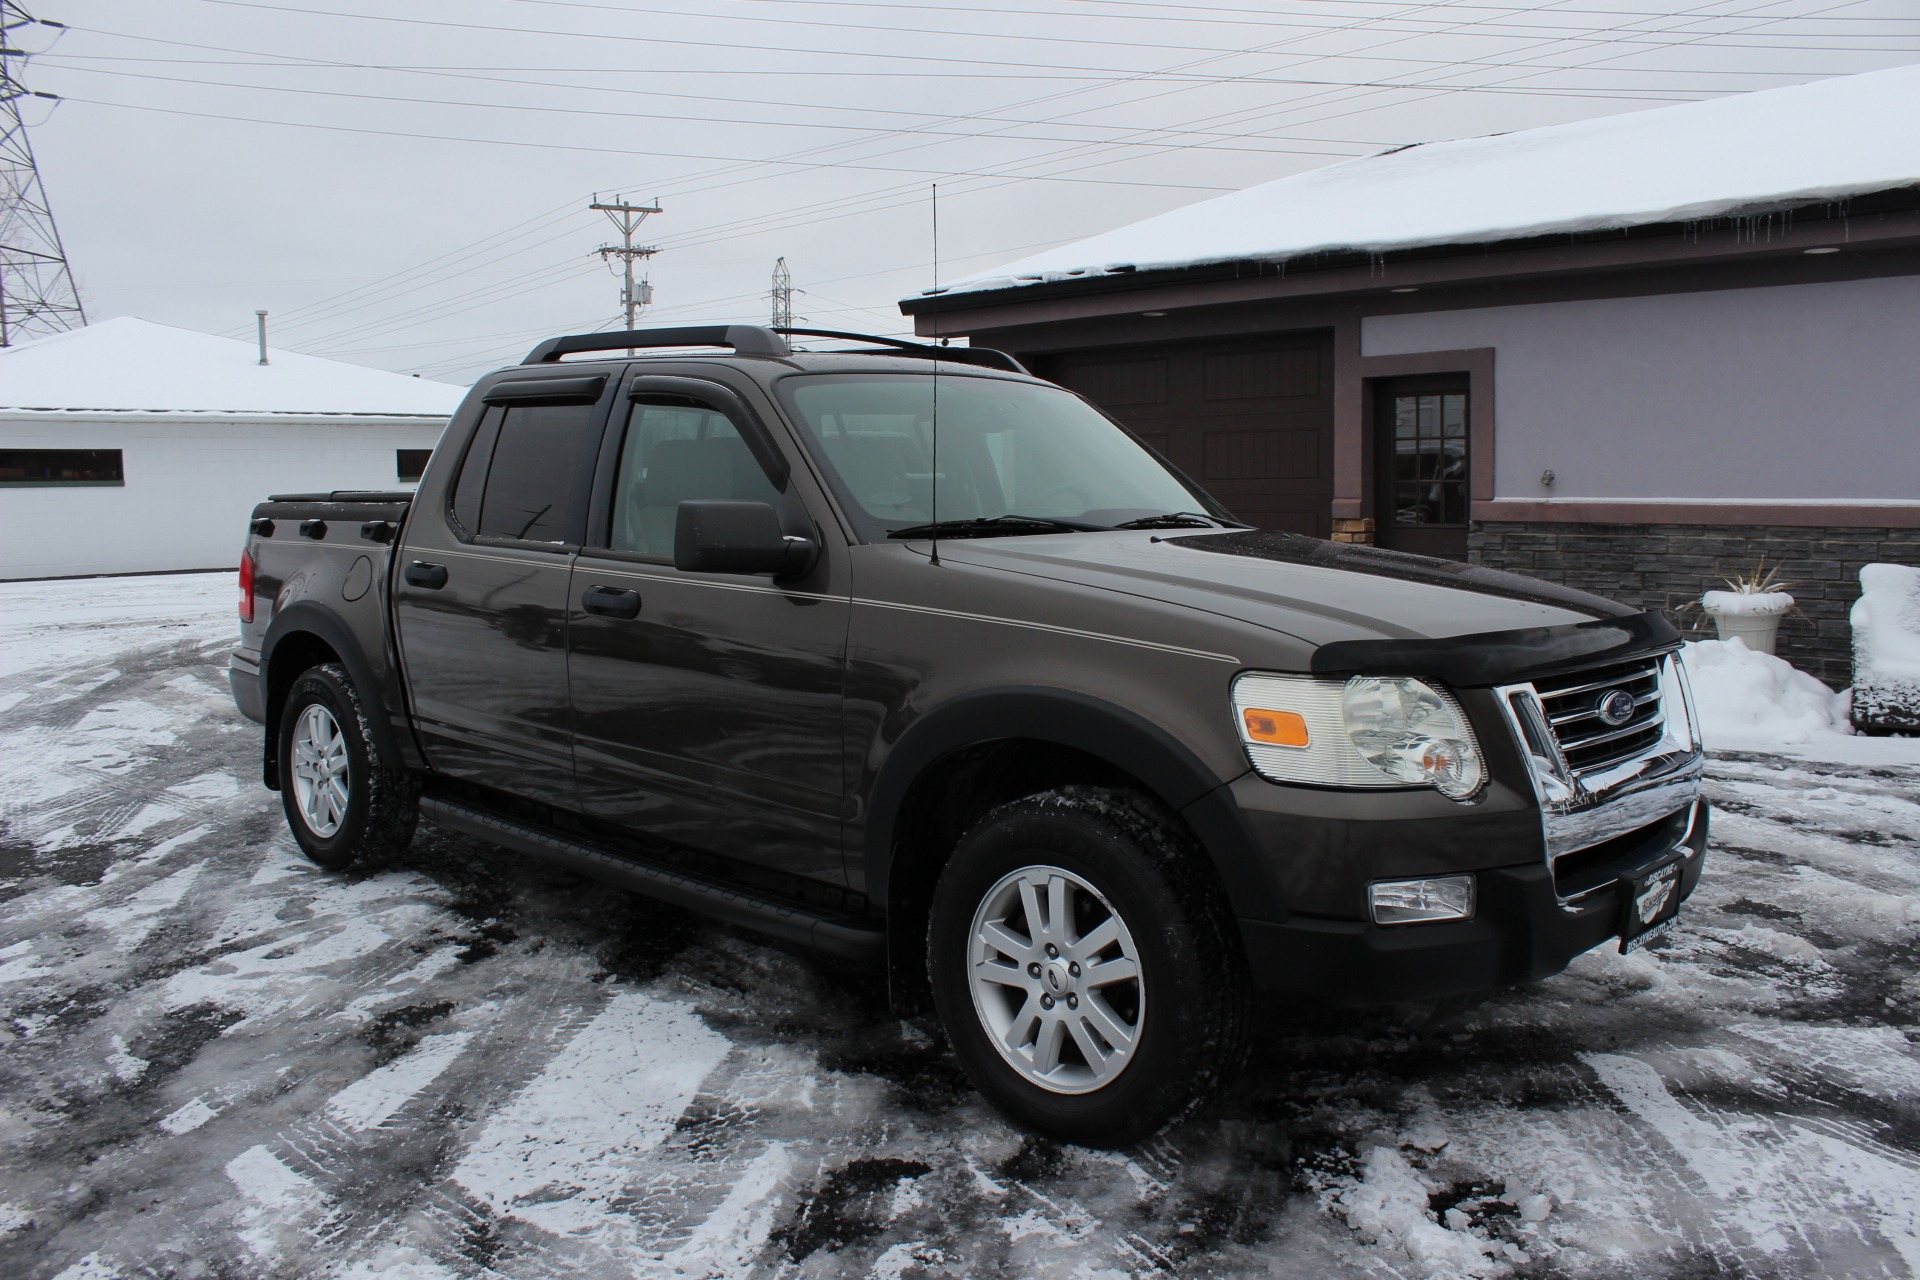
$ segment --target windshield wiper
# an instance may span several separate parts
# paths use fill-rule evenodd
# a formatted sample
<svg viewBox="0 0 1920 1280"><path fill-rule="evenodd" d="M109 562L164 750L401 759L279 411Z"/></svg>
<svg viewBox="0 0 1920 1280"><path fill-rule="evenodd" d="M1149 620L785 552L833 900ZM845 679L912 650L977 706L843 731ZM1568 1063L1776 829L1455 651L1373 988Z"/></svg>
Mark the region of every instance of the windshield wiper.
<svg viewBox="0 0 1920 1280"><path fill-rule="evenodd" d="M921 538L936 536L943 538L986 537L1058 532L1092 531L1107 528L1100 525L1068 520L1016 514L1007 514L998 516L944 521L909 526L890 531L888 537L892 539Z"/></svg>
<svg viewBox="0 0 1920 1280"><path fill-rule="evenodd" d="M1212 528L1220 526L1232 526L1232 522L1194 512L1183 511L1157 514L1117 523L1112 528L1130 530L1172 528Z"/></svg>

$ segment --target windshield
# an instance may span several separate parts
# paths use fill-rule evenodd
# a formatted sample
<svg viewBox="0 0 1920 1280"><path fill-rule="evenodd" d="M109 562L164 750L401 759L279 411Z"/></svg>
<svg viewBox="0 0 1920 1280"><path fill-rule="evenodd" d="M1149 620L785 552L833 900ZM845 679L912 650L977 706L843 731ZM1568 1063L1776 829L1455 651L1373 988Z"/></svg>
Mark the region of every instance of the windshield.
<svg viewBox="0 0 1920 1280"><path fill-rule="evenodd" d="M1145 517L1186 510L1230 519L1219 505L1175 474L1114 423L1075 395L1051 386L993 378L924 374L805 375L782 380L778 388L826 464L863 537L876 540L898 530L929 523L1025 516L1102 528ZM934 419L936 384L939 416L937 512L934 500Z"/></svg>

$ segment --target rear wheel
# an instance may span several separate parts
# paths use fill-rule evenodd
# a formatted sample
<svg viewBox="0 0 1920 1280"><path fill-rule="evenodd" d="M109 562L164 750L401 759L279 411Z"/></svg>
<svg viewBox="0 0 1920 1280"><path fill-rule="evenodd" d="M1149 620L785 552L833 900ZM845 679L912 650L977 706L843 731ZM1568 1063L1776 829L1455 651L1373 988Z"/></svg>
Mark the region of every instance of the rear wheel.
<svg viewBox="0 0 1920 1280"><path fill-rule="evenodd" d="M323 664L300 674L290 691L280 719L279 763L282 801L293 836L310 859L329 870L373 870L390 864L406 850L418 820L418 784L410 775L382 759L359 694L345 668L337 664Z"/></svg>
<svg viewBox="0 0 1920 1280"><path fill-rule="evenodd" d="M1023 799L994 809L963 837L937 888L929 932L929 967L937 1003L957 1056L978 1089L1001 1110L1028 1127L1074 1142L1112 1146L1136 1140L1195 1110L1235 1076L1245 1051L1249 992L1225 904L1200 855L1173 817L1143 796L1121 790L1075 787Z"/></svg>

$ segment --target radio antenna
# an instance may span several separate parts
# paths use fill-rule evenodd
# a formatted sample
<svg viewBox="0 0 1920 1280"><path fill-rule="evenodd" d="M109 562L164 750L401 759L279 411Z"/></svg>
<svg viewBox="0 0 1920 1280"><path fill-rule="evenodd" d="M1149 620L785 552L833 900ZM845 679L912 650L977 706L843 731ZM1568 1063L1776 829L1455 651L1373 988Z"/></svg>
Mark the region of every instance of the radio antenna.
<svg viewBox="0 0 1920 1280"><path fill-rule="evenodd" d="M938 405L940 361L937 357L933 363L931 436L932 467L930 504L931 548L930 562L934 567L940 564L938 549L938 490L940 478L938 451ZM940 282L938 230L938 185L931 184L931 217L933 272L933 287L938 289Z"/></svg>

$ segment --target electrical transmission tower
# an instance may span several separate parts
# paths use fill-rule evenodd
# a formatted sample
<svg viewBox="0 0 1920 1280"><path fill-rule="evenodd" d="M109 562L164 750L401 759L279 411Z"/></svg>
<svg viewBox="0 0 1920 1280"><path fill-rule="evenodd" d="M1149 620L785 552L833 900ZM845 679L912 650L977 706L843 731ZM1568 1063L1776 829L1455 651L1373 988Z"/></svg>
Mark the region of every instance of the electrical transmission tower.
<svg viewBox="0 0 1920 1280"><path fill-rule="evenodd" d="M21 78L28 54L15 44L18 33L34 25L62 29L64 24L34 18L13 0L0 0L0 347L85 325L85 315L37 168L20 111L21 101L28 98L57 99L57 95L27 90Z"/></svg>
<svg viewBox="0 0 1920 1280"><path fill-rule="evenodd" d="M772 326L776 328L791 327L793 323L792 302L793 289L789 270L783 256L777 259L773 273L770 294Z"/></svg>
<svg viewBox="0 0 1920 1280"><path fill-rule="evenodd" d="M606 260L616 257L622 258L624 282L621 296L627 330L634 329L638 310L652 302L651 285L644 277L636 282L634 272L635 259L647 260L659 251L656 247L634 245L633 238L640 225L648 215L662 212L657 202L648 206L635 206L618 199L611 202L602 202L597 195L590 208L607 214L623 237L620 245L603 245L596 251Z"/></svg>

